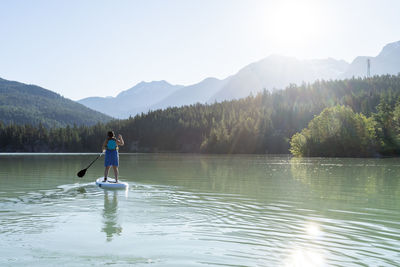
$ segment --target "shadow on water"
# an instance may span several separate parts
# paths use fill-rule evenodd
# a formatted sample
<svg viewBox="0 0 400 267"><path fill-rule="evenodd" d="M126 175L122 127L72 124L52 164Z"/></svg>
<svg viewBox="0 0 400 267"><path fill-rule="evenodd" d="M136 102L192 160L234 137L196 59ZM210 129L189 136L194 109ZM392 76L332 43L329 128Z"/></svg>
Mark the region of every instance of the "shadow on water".
<svg viewBox="0 0 400 267"><path fill-rule="evenodd" d="M103 217L103 221L104 225L102 229L102 232L106 233L106 239L108 242L112 241L114 235L120 235L122 231L122 228L118 220L118 192L114 190L115 191L111 191L105 190L104 193L104 202Z"/></svg>

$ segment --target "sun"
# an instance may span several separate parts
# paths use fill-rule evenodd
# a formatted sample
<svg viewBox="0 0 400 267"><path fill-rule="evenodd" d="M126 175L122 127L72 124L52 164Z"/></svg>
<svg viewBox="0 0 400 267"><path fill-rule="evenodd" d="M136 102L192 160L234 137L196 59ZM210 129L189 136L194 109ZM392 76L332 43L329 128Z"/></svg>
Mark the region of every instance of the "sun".
<svg viewBox="0 0 400 267"><path fill-rule="evenodd" d="M267 28L271 38L278 42L295 45L303 43L317 35L319 30L320 21L319 20L318 3L313 0L292 0L290 1L277 1L277 2L267 19Z"/></svg>

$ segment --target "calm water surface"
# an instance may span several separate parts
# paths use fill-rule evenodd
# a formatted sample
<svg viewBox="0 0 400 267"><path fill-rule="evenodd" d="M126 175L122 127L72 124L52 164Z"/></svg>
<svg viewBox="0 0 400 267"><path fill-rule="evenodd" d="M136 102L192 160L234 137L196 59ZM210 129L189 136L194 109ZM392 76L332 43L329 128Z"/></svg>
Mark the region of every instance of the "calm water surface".
<svg viewBox="0 0 400 267"><path fill-rule="evenodd" d="M120 159L120 179L130 184L128 191L105 191L95 186L94 182L103 172L102 159L95 163L81 180L75 174L97 156L93 155L9 155L1 154L0 159L0 266L53 266L57 265L76 266L110 265L125 266L137 265L166 266L400 266L400 159L322 159L318 158L292 159L288 157L167 154L121 154Z"/></svg>

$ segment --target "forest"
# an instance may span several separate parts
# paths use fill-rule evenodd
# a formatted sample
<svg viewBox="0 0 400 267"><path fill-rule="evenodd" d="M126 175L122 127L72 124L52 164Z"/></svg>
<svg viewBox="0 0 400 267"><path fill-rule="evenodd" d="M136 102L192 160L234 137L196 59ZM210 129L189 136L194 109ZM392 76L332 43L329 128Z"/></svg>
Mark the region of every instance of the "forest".
<svg viewBox="0 0 400 267"><path fill-rule="evenodd" d="M202 153L233 153L284 154L291 153L296 156L346 156L350 157L393 156L399 152L400 116L400 75L384 75L367 78L355 78L343 80L317 81L311 84L291 85L284 89L271 92L265 90L257 94L241 99L210 104L197 104L152 111L124 120L115 120L105 123L98 123L92 126L47 127L41 124L35 126L27 124L21 125L0 123L0 152L99 152L108 130L112 130L123 135L126 145L119 150L123 152L179 152Z"/></svg>

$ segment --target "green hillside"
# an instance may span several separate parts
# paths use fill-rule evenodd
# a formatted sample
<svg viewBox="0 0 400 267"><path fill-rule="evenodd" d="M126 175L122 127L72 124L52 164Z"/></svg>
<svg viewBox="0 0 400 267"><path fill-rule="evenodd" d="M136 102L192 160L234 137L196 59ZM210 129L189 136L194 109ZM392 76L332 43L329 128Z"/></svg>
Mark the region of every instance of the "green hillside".
<svg viewBox="0 0 400 267"><path fill-rule="evenodd" d="M13 81L10 81L0 78L0 121L7 125L10 124L30 124L37 125L41 124L47 127L63 127L69 125L92 125L101 122L107 122L111 120L111 117L90 109L80 104L65 98L49 90L33 85L29 85Z"/></svg>

